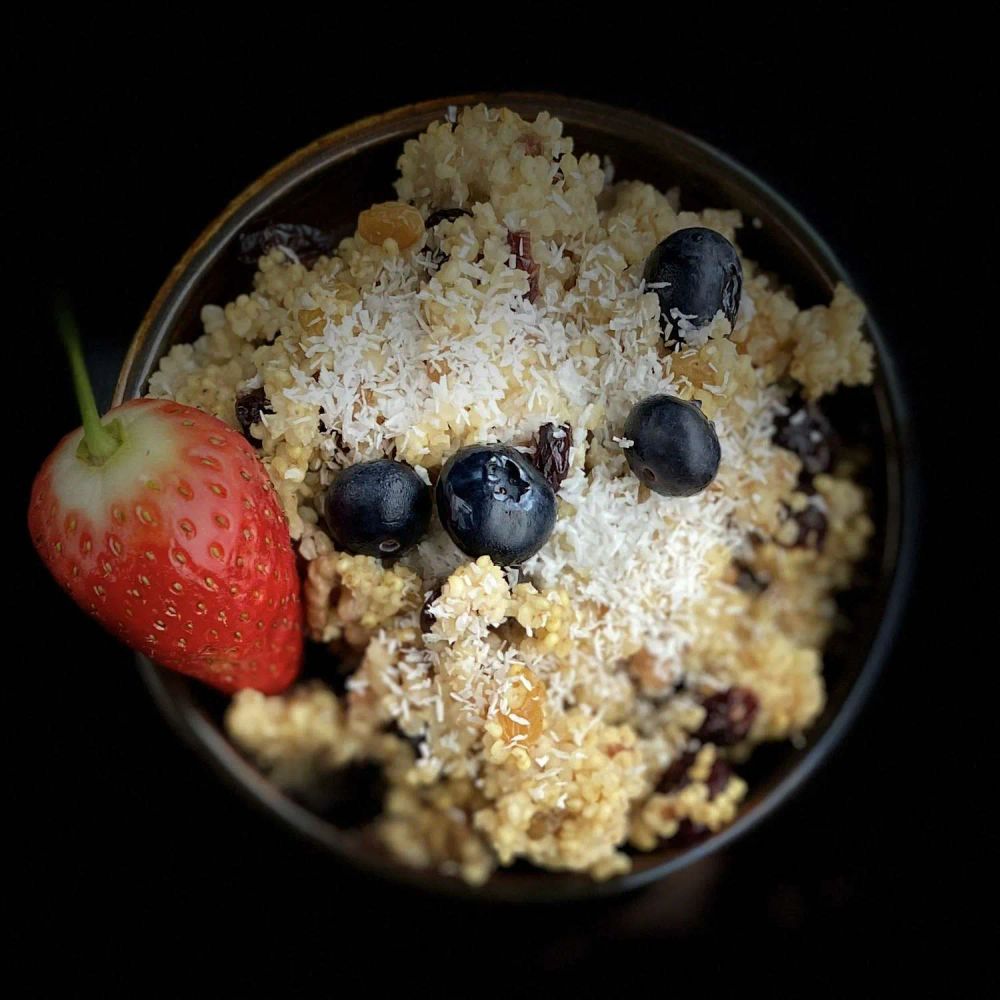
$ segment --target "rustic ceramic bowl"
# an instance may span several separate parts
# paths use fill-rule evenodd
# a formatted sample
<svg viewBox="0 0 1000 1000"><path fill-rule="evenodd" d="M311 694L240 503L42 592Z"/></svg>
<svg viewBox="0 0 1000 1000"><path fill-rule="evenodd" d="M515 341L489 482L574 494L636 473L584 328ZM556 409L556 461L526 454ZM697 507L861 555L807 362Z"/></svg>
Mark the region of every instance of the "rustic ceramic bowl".
<svg viewBox="0 0 1000 1000"><path fill-rule="evenodd" d="M447 107L483 101L509 107L528 117L546 109L562 119L578 150L610 155L618 178L642 179L665 189L680 184L685 207L735 207L762 224L740 233L745 252L790 283L801 306L828 301L837 280L850 280L825 243L781 197L740 165L703 142L638 113L554 95L492 94L428 101L369 118L329 134L289 157L244 191L210 224L173 270L153 302L126 356L114 402L141 395L161 356L176 342L190 340L200 334L199 312L204 303L225 303L249 287L250 271L237 261L236 234L261 218L311 223L345 236L353 231L359 210L390 197L395 164L405 141L445 114ZM869 558L859 571L857 585L841 603L852 626L829 645L826 658L828 705L802 746L762 746L743 770L751 790L737 820L728 828L691 849L664 848L637 855L632 873L600 884L581 876L539 872L524 865L498 872L486 886L472 891L459 881L404 867L388 856L368 829L341 829L282 794L233 748L220 728L220 702L208 691L141 658L139 667L157 702L180 733L224 779L284 825L352 865L425 888L503 899L561 899L611 893L665 877L742 836L807 779L843 736L869 691L893 640L908 587L913 546L914 495L904 402L886 341L869 318L867 329L879 356L874 388L839 393L831 399L830 412L843 439L867 446L872 459L866 473L876 527Z"/></svg>

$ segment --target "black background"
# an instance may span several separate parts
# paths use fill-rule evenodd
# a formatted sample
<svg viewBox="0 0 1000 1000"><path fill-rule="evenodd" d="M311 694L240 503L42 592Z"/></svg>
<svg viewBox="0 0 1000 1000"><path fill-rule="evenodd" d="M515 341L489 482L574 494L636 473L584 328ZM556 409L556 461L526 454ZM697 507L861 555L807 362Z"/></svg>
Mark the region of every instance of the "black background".
<svg viewBox="0 0 1000 1000"><path fill-rule="evenodd" d="M18 683L13 770L24 841L15 864L28 883L13 943L49 947L59 959L32 967L40 983L59 971L77 982L202 984L216 977L233 991L274 980L333 995L353 973L379 982L395 969L420 982L490 992L525 966L537 971L514 990L541 984L539 969L564 977L627 961L628 977L661 973L665 991L692 954L714 970L748 938L765 940L768 948L730 971L784 969L786 955L814 943L828 955L813 990L830 989L830 975L886 957L885 927L912 935L935 928L939 868L913 870L907 862L924 830L915 764L909 740L921 694L915 665L926 648L926 576L918 584L903 635L870 704L841 751L789 806L730 850L675 881L614 902L541 909L459 905L381 886L298 844L223 788L166 727L135 673L129 656L72 606L45 576L24 533L14 539L19 576L17 614L46 653L18 652L10 667ZM193 238L228 200L279 158L340 124L414 100L481 89L545 89L596 98L655 114L731 153L786 195L833 245L894 346L908 384L919 439L927 441L932 334L913 290L927 234L944 208L928 188L939 179L928 138L946 114L927 83L933 40L832 33L826 22L809 39L734 36L723 54L708 43L681 51L665 43L651 57L623 54L605 69L597 49L561 61L547 56L536 31L526 48L504 38L483 58L461 55L465 42L418 29L366 57L356 31L347 47L303 26L294 38L216 36L182 44L145 31L99 53L82 39L15 37L10 79L31 102L15 120L7 154L22 181L6 210L9 254L41 287L27 299L38 310L19 327L14 390L29 391L30 434L16 434L15 524L22 523L32 472L60 435L79 423L46 311L53 287L67 288L84 332L100 399L107 401L123 351L160 283ZM361 958L373 941L382 957Z"/></svg>

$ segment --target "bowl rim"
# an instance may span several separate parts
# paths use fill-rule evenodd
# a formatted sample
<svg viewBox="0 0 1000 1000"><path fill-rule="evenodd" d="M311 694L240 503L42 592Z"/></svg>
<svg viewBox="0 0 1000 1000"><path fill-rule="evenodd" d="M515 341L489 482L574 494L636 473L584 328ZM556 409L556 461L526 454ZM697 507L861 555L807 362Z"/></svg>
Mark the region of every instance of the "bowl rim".
<svg viewBox="0 0 1000 1000"><path fill-rule="evenodd" d="M495 878L476 888L459 879L371 857L366 851L350 851L333 836L330 825L280 792L232 747L216 727L190 706L180 707L169 687L179 679L138 655L139 670L157 705L182 738L231 786L282 827L290 827L298 836L333 853L338 862L386 881L453 896L503 902L563 901L604 896L636 889L675 873L728 846L777 811L825 763L856 720L880 674L902 622L915 571L917 533L921 503L919 467L909 410L895 358L873 315L866 314L865 329L876 349L887 404L880 416L883 433L897 445L886 457L886 536L882 562L891 566L891 578L886 588L882 616L858 674L838 711L819 737L761 799L744 809L732 824L705 841L645 868L601 882L539 878L541 888L526 893L523 881L508 887ZM120 405L127 397L129 379L154 325L171 325L171 308L183 297L183 281L196 259L240 210L314 156L351 139L409 117L479 103L500 106L516 104L549 105L591 114L627 118L661 140L679 140L715 161L766 200L791 231L800 252L819 260L823 272L853 288L857 286L829 245L784 197L740 162L710 144L650 115L610 104L547 92L499 91L440 98L403 105L384 113L367 116L326 134L290 154L249 184L204 228L170 272L148 308L124 357L111 405ZM366 143L348 153L352 157L371 143ZM799 234L811 245L803 247Z"/></svg>

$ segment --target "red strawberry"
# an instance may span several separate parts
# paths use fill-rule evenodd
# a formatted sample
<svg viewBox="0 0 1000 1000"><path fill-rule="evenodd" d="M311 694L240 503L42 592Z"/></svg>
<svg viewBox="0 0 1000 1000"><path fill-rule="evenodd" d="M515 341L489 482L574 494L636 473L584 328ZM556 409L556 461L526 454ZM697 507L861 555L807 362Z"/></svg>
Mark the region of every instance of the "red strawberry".
<svg viewBox="0 0 1000 1000"><path fill-rule="evenodd" d="M221 421L198 410L166 400L136 399L112 410L101 424L83 369L78 345L69 345L85 425L66 436L47 459L33 484L28 524L35 547L55 578L83 608L135 649L165 666L200 679L228 693L249 687L271 694L285 689L298 674L302 651L302 614L295 560L286 522L266 472L249 444Z"/></svg>

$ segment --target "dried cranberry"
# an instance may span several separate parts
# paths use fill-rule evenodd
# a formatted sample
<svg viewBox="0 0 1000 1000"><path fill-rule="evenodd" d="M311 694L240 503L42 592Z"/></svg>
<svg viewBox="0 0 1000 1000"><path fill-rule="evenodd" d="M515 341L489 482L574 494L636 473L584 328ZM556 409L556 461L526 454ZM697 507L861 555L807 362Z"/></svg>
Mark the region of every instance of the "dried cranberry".
<svg viewBox="0 0 1000 1000"><path fill-rule="evenodd" d="M833 465L836 437L830 422L814 402L802 402L797 399L792 401L793 410L790 414L776 418L773 439L775 443L798 456L802 464L803 478L809 478L829 471Z"/></svg>
<svg viewBox="0 0 1000 1000"><path fill-rule="evenodd" d="M526 272L528 276L529 290L526 297L529 302L533 303L537 297L539 289L538 285L539 265L532 256L531 241L530 233L526 230L508 231L508 243L511 253L515 256L516 268Z"/></svg>
<svg viewBox="0 0 1000 1000"><path fill-rule="evenodd" d="M729 746L741 742L748 734L759 709L759 702L755 694L747 688L735 686L709 696L702 703L706 713L705 719L696 735L697 739L720 746Z"/></svg>
<svg viewBox="0 0 1000 1000"><path fill-rule="evenodd" d="M794 541L787 543L785 547L805 547L818 551L822 550L828 529L828 519L824 511L817 505L811 503L800 511L790 514L790 519L796 523L798 531Z"/></svg>
<svg viewBox="0 0 1000 1000"><path fill-rule="evenodd" d="M239 246L238 258L242 263L255 266L263 255L275 247L283 246L295 253L303 264L310 266L321 256L332 254L337 244L333 235L306 224L268 222L257 228L243 231L238 236Z"/></svg>
<svg viewBox="0 0 1000 1000"><path fill-rule="evenodd" d="M569 452L573 444L573 436L572 427L568 424L555 425L547 422L539 429L534 458L534 463L554 491L558 491L569 470Z"/></svg>
<svg viewBox="0 0 1000 1000"><path fill-rule="evenodd" d="M255 424L260 422L262 414L270 414L274 412L263 387L242 391L237 394L235 404L236 418L247 441L256 448L262 448L262 442L252 435L251 427Z"/></svg>
<svg viewBox="0 0 1000 1000"><path fill-rule="evenodd" d="M444 221L448 221L453 222L463 216L472 216L471 212L463 208L437 209L429 215L425 222L425 229L430 230L434 228L440 223Z"/></svg>

